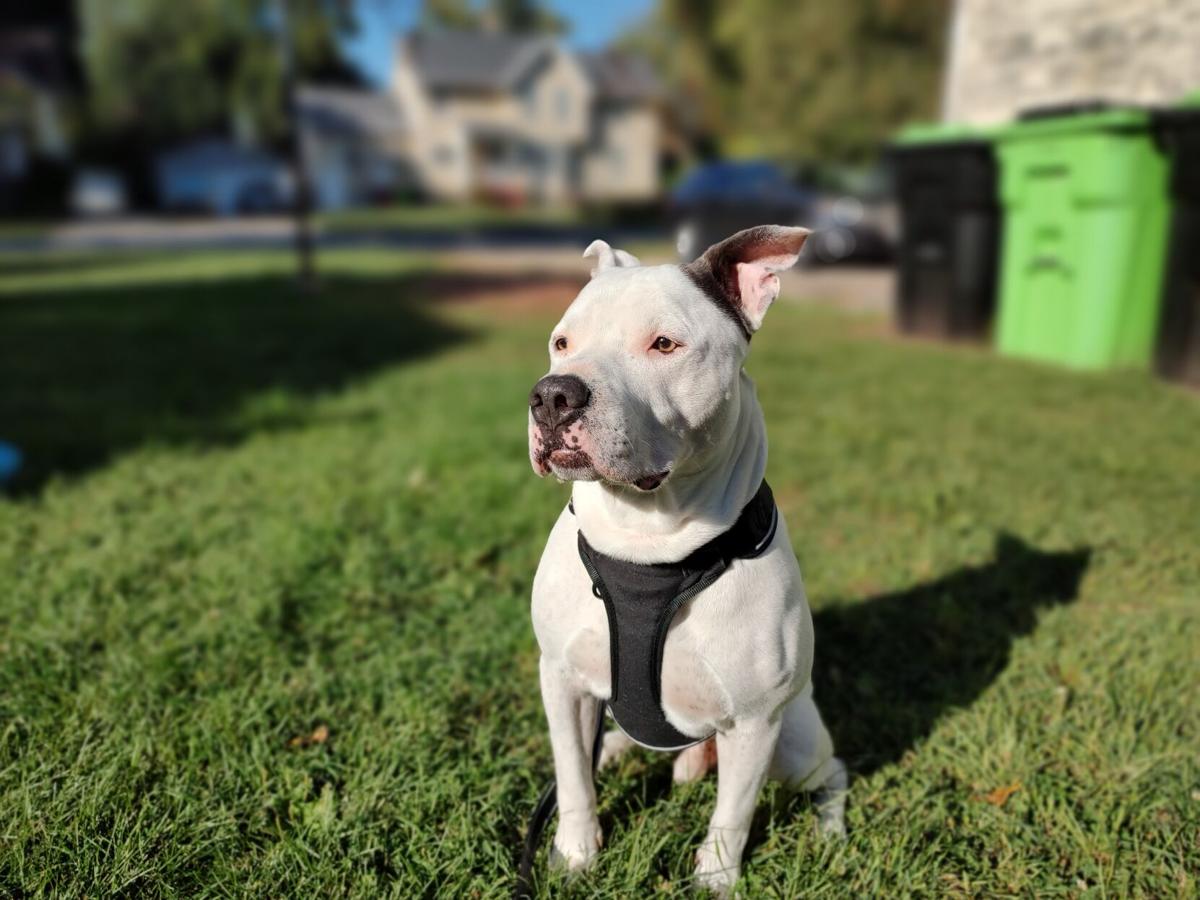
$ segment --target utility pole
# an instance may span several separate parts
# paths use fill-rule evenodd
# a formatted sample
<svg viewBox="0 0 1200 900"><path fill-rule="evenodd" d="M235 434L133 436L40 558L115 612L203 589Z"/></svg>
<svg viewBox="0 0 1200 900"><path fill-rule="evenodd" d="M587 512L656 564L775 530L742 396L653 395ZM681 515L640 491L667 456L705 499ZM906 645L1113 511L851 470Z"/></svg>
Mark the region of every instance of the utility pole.
<svg viewBox="0 0 1200 900"><path fill-rule="evenodd" d="M294 42L288 7L289 0L273 0L273 9L276 26L281 72L287 134L286 140L293 187L292 208L295 252L297 256L297 280L302 291L311 292L316 290L317 284L311 223L312 196L304 152L300 123L301 114L298 97Z"/></svg>

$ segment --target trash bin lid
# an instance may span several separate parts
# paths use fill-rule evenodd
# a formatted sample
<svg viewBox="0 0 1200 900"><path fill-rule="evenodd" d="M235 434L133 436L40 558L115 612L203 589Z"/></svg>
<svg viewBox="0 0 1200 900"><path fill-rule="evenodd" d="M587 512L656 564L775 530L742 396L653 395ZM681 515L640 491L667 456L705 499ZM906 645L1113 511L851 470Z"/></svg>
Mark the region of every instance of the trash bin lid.
<svg viewBox="0 0 1200 900"><path fill-rule="evenodd" d="M1043 111L1033 110L1024 113L1017 121L994 127L991 132L996 141L1031 139L1093 131L1145 131L1151 129L1151 110L1131 106L1106 108L1092 104Z"/></svg>
<svg viewBox="0 0 1200 900"><path fill-rule="evenodd" d="M902 151L910 147L922 147L932 145L985 145L989 143L987 132L983 129L963 123L915 123L904 128L893 138L892 149Z"/></svg>

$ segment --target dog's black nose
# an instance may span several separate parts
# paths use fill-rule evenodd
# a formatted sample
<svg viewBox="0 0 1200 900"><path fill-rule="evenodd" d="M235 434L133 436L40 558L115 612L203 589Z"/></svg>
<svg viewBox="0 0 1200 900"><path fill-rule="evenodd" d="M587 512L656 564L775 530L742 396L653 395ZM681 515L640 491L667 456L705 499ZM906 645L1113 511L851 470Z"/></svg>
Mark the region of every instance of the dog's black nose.
<svg viewBox="0 0 1200 900"><path fill-rule="evenodd" d="M581 379L573 375L548 375L540 380L531 391L529 401L534 421L545 431L552 431L574 420L587 405L591 397L590 390Z"/></svg>

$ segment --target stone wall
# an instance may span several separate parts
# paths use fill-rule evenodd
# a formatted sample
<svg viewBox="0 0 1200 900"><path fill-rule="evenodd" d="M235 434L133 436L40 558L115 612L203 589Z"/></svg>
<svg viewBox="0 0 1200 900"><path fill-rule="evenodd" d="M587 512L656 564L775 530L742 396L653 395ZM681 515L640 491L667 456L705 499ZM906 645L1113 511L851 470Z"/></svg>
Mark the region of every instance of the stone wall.
<svg viewBox="0 0 1200 900"><path fill-rule="evenodd" d="M1031 107L1099 99L1116 102L1165 103L1200 88L1200 0L957 0L951 31L943 107L944 120L987 123L1009 120L1019 111Z"/></svg>

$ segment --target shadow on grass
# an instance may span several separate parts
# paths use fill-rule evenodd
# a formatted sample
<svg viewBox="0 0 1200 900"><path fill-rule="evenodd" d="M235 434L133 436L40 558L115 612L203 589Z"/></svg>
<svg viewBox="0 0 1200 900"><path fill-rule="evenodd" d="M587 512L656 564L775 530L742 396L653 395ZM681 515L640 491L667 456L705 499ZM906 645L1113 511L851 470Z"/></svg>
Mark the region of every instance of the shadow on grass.
<svg viewBox="0 0 1200 900"><path fill-rule="evenodd" d="M1090 548L1048 553L1003 532L996 537L994 559L984 565L964 567L913 588L820 610L813 616L818 644L813 677L822 716L832 732L837 751L858 777L896 761L926 738L942 715L975 702L1008 664L1014 639L1032 633L1040 610L1074 601L1090 560ZM606 831L634 822L677 789L672 783L672 754L654 754L637 787L618 798L602 797L601 822ZM809 803L809 798L780 795L774 810L762 805L756 812L746 852L748 859L763 840L771 815ZM671 859L656 860L657 875L669 879ZM601 776L598 791L617 790ZM706 826L698 824L697 841Z"/></svg>
<svg viewBox="0 0 1200 900"><path fill-rule="evenodd" d="M236 442L253 431L302 425L309 411L294 399L337 389L377 369L430 354L471 336L468 332L432 317L412 296L422 297L415 274L377 277L329 277L315 296L298 293L290 276L267 276L55 290L0 298L0 438L20 446L27 463L10 488L16 495L37 492L51 475L80 473L100 465L117 453L148 441L209 445ZM281 395L250 405L249 399L278 391Z"/></svg>
<svg viewBox="0 0 1200 900"><path fill-rule="evenodd" d="M1090 560L1090 549L1046 553L1009 534L997 535L994 560L979 566L965 567L910 589L820 610L814 617L817 642L814 676L818 703L840 754L855 774L864 775L898 759L924 739L945 713L972 704L1007 666L1014 639L1033 632L1040 609L1073 602Z"/></svg>

